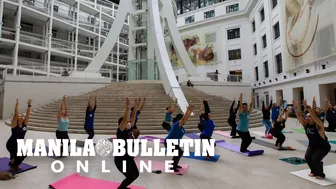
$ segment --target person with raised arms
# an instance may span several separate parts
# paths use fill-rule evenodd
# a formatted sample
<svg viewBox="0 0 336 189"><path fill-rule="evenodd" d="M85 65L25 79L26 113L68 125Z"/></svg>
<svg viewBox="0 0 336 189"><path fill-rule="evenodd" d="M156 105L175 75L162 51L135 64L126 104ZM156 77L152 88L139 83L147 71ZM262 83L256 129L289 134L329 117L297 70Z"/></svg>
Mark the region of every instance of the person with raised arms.
<svg viewBox="0 0 336 189"><path fill-rule="evenodd" d="M171 128L171 124L173 119L173 116L172 115L175 110L177 101L177 99L174 100L172 99L171 98L169 107L166 107L165 119L163 123L162 122L162 127L169 132Z"/></svg>
<svg viewBox="0 0 336 189"><path fill-rule="evenodd" d="M30 98L27 103L28 105L25 116L19 113L19 107L18 109L19 102L17 98L15 107L14 116L11 125L11 135L6 144L7 149L10 154L10 163L9 161L10 170L8 171L12 172L20 169L20 166L26 157L27 156L17 156L18 149L18 145L17 140L20 139L24 139L27 131L27 126L30 116L30 112L32 101Z"/></svg>
<svg viewBox="0 0 336 189"><path fill-rule="evenodd" d="M57 115L57 119L58 125L56 131L56 138L59 139L70 139L68 134L69 122L68 112L68 108L66 100L66 96L64 94L61 104L61 106ZM61 143L61 147L60 152L61 152L60 157L63 157L63 140ZM70 145L70 141L69 140L68 145ZM63 111L64 108L64 113Z"/></svg>
<svg viewBox="0 0 336 189"><path fill-rule="evenodd" d="M284 108L282 108L280 114L277 119L273 124L273 126L271 130L271 134L277 139L275 143L276 148L281 149L283 144L284 143L286 138L282 131L285 127L285 123L286 123L288 117L289 111L285 111L287 110ZM283 114L285 114L285 118L283 118Z"/></svg>
<svg viewBox="0 0 336 189"><path fill-rule="evenodd" d="M311 171L309 175L310 177L314 177L321 180L325 178L325 175L323 171L323 164L322 160L329 152L331 148L330 144L329 144L327 136L325 134L324 125L320 119L316 116L315 112L311 107L307 105L307 101L303 99L303 106L310 112L306 116L306 120L302 115L299 106L297 102L293 100L293 104L297 118L301 124L302 124L306 134L309 141L308 147L305 155L305 159Z"/></svg>
<svg viewBox="0 0 336 189"><path fill-rule="evenodd" d="M138 117L141 113L144 107L146 100L145 96L143 99L143 101L142 105L141 105L139 110L134 111L134 105L131 109L130 114L130 120L132 117L132 113L135 112L136 112L136 116L134 124L134 126L132 127L137 128ZM139 105L141 101L141 98L139 98Z"/></svg>
<svg viewBox="0 0 336 189"><path fill-rule="evenodd" d="M262 103L262 114L263 112L262 124L264 124L265 128L265 137L270 134L270 131L272 127L272 122L270 121L271 111L270 113L272 106L273 103L272 96L270 102L269 106L265 106L265 102L263 98Z"/></svg>
<svg viewBox="0 0 336 189"><path fill-rule="evenodd" d="M134 108L133 110L131 119L127 119L129 118L130 106L130 102L128 97L126 97L126 107L123 116L119 118L118 123L118 127L116 137L117 135L117 139L121 139L125 140L126 144L124 148L126 153L122 156L115 156L114 159L115 164L118 170L126 177L121 183L118 189L129 189L128 186L136 180L139 176L139 171L133 157L128 154L127 149L128 151L127 144L127 139L135 139L139 137L134 133L133 132L133 127L135 122L136 116L136 111L138 107L139 99L135 97L134 104ZM123 161L126 161L126 172L123 172Z"/></svg>
<svg viewBox="0 0 336 189"><path fill-rule="evenodd" d="M239 99L240 103L239 110L239 123L237 127L237 132L240 137L242 140L240 150L242 153L249 152L248 148L251 143L252 143L252 138L249 131L249 125L250 113L251 113L253 109L253 105L254 97L252 94L251 99L250 105L248 108L248 104L244 102L243 104L243 96L241 93Z"/></svg>
<svg viewBox="0 0 336 189"><path fill-rule="evenodd" d="M210 109L209 105L207 101L203 99L203 104L205 108L205 112L203 116L204 118L203 122L204 126L204 130L202 131L200 135L200 139L204 140L208 140L210 143L210 140L214 131L215 127L215 125L212 119L211 118ZM208 152L206 158L211 158Z"/></svg>
<svg viewBox="0 0 336 189"><path fill-rule="evenodd" d="M167 144L166 140L169 139L178 139L178 140L182 139L185 133L185 130L183 126L185 123L189 118L191 114L194 109L194 106L190 105L187 108L186 112L183 116L183 114L177 114L175 118L174 117L174 122L169 133L165 139L165 140L164 144L167 149ZM173 161L173 165L172 170L174 170L174 172L179 172L178 168L179 169L182 168L182 167L178 165L179 161L183 154L183 152L180 146L179 145L175 145L175 150L178 150L178 156L174 156L172 159Z"/></svg>
<svg viewBox="0 0 336 189"><path fill-rule="evenodd" d="M93 139L94 135L94 115L96 110L97 104L97 96L94 97L94 105L92 108L91 101L91 95L89 98L88 105L86 111L86 115L85 119L84 128L88 135L88 139Z"/></svg>
<svg viewBox="0 0 336 189"><path fill-rule="evenodd" d="M328 97L326 97L325 100L326 104L325 107L324 112L326 116L326 119L328 123L328 128L327 126L326 131L331 132L336 132L336 106L333 107Z"/></svg>
<svg viewBox="0 0 336 189"><path fill-rule="evenodd" d="M239 100L236 108L234 108L236 100L236 97L234 97L234 100L231 105L229 112L230 114L228 119L228 123L231 127L231 131L230 136L235 137L236 137L237 133L236 126L237 128L236 117L237 113L240 106L240 104Z"/></svg>

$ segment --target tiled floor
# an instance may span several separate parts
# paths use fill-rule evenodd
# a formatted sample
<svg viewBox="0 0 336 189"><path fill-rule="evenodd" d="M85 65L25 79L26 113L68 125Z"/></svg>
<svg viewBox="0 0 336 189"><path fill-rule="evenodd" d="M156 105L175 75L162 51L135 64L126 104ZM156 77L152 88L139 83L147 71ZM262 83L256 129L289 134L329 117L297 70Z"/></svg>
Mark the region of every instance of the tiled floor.
<svg viewBox="0 0 336 189"><path fill-rule="evenodd" d="M286 134L287 140L285 144L294 147L298 151L277 151L260 146L252 143L249 149L263 149L266 154L254 157L248 157L220 148L216 148L216 153L221 155L220 160L215 163L182 158L181 163L190 165L188 172L183 176L164 174L142 173L134 184L146 187L148 189L221 189L219 188L231 189L317 189L322 187L316 184L289 174L292 171L307 169L307 165L293 165L280 161L279 158L288 157L303 157L305 152L305 147L294 140L306 140L306 135L294 132ZM52 172L50 166L53 159L45 157L29 157L24 161L30 164L39 166L35 169L24 173L19 174L17 178L13 180L0 182L0 188L31 189L47 189L49 184L62 178L72 173L76 172L76 159L89 159L90 166L89 173L79 173L82 175L119 182L123 180L123 175L117 171L112 158L104 157L97 157L83 158L69 157L62 159L65 165L64 172L57 174ZM5 144L10 134L10 130L2 121L0 124L0 142L2 145L0 152L0 156L8 156ZM47 139L56 137L54 133L45 133L28 131L26 137L34 139L41 138ZM324 159L325 165L336 164L336 153L331 153ZM111 170L111 173L101 173L101 160L107 160L107 168ZM223 139L231 143L239 145L241 139L229 139L214 135L215 139ZM295 119L290 119L286 127L300 127ZM79 135L71 134L70 138L85 139L86 135ZM336 133L326 133L330 139L336 140ZM100 135L94 138L94 140L112 137ZM322 188L335 188L335 185ZM251 129L262 131L263 128ZM331 146L336 150L336 145ZM164 159L162 158L153 158L156 159Z"/></svg>

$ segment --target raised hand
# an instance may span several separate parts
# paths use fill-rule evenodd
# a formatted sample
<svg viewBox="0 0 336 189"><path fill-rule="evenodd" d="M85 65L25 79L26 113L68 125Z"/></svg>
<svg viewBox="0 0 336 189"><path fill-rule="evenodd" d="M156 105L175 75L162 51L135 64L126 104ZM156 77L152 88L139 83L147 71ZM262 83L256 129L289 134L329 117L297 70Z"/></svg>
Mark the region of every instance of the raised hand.
<svg viewBox="0 0 336 189"><path fill-rule="evenodd" d="M307 100L305 99L303 100L302 101L302 102L305 107L309 106L307 104Z"/></svg>
<svg viewBox="0 0 336 189"><path fill-rule="evenodd" d="M325 100L326 103L327 101L328 103L329 99L326 95Z"/></svg>
<svg viewBox="0 0 336 189"><path fill-rule="evenodd" d="M272 100L273 99L271 95L270 100Z"/></svg>
<svg viewBox="0 0 336 189"><path fill-rule="evenodd" d="M254 99L254 94L252 94L251 97L251 99Z"/></svg>
<svg viewBox="0 0 336 189"><path fill-rule="evenodd" d="M32 104L32 99L28 99L27 104L30 105Z"/></svg>
<svg viewBox="0 0 336 189"><path fill-rule="evenodd" d="M315 102L315 95L313 98L313 102Z"/></svg>
<svg viewBox="0 0 336 189"><path fill-rule="evenodd" d="M125 103L126 101L126 106L129 106L130 102L129 98L127 97L126 98L126 99Z"/></svg>
<svg viewBox="0 0 336 189"><path fill-rule="evenodd" d="M16 98L16 104L20 103L19 102L18 98L17 100Z"/></svg>
<svg viewBox="0 0 336 189"><path fill-rule="evenodd" d="M294 108L296 109L297 107L297 103L294 99L292 102Z"/></svg>

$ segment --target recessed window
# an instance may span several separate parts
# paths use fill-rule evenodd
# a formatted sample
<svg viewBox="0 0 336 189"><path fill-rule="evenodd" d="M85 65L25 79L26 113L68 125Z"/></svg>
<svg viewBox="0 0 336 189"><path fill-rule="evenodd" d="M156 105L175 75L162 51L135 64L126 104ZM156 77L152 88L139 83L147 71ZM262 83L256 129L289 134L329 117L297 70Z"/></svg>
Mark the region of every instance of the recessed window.
<svg viewBox="0 0 336 189"><path fill-rule="evenodd" d="M256 30L255 20L253 20L252 23L252 31L255 32Z"/></svg>
<svg viewBox="0 0 336 189"><path fill-rule="evenodd" d="M264 69L264 75L266 79L267 77L268 79L269 75L268 62L269 61L267 61L263 63Z"/></svg>
<svg viewBox="0 0 336 189"><path fill-rule="evenodd" d="M186 17L185 20L185 24L193 23L195 20L195 16L194 15L192 16Z"/></svg>
<svg viewBox="0 0 336 189"><path fill-rule="evenodd" d="M264 7L260 10L261 21L262 23L265 19L265 14Z"/></svg>
<svg viewBox="0 0 336 189"><path fill-rule="evenodd" d="M204 19L208 19L214 17L215 17L215 11L213 10L205 12L204 13Z"/></svg>
<svg viewBox="0 0 336 189"><path fill-rule="evenodd" d="M229 59L230 60L236 60L241 59L241 49L233 49L235 50L230 50L228 51Z"/></svg>
<svg viewBox="0 0 336 189"><path fill-rule="evenodd" d="M256 68L255 66L255 80L258 81L259 81L258 69L258 65Z"/></svg>
<svg viewBox="0 0 336 189"><path fill-rule="evenodd" d="M263 37L262 35L262 40L263 48L266 48L267 46L267 44L266 33Z"/></svg>
<svg viewBox="0 0 336 189"><path fill-rule="evenodd" d="M254 51L254 55L257 55L257 46L256 42L253 46Z"/></svg>
<svg viewBox="0 0 336 189"><path fill-rule="evenodd" d="M273 9L277 6L278 2L278 0L271 0L272 2L272 7Z"/></svg>
<svg viewBox="0 0 336 189"><path fill-rule="evenodd" d="M227 31L228 38L229 40L232 39L240 38L240 28L235 28L237 29L231 29Z"/></svg>
<svg viewBox="0 0 336 189"><path fill-rule="evenodd" d="M281 53L275 56L276 67L276 71L278 75L279 74L283 72L282 60L282 56Z"/></svg>
<svg viewBox="0 0 336 189"><path fill-rule="evenodd" d="M56 29L52 29L52 37L57 37L57 30Z"/></svg>
<svg viewBox="0 0 336 189"><path fill-rule="evenodd" d="M273 26L274 34L274 39L278 39L280 36L280 31L279 22L278 22Z"/></svg>
<svg viewBox="0 0 336 189"><path fill-rule="evenodd" d="M55 12L58 12L58 9L59 7L55 5L54 4L53 9Z"/></svg>
<svg viewBox="0 0 336 189"><path fill-rule="evenodd" d="M232 5L226 6L226 13L229 13L239 11L239 4L237 3L238 4L234 4Z"/></svg>

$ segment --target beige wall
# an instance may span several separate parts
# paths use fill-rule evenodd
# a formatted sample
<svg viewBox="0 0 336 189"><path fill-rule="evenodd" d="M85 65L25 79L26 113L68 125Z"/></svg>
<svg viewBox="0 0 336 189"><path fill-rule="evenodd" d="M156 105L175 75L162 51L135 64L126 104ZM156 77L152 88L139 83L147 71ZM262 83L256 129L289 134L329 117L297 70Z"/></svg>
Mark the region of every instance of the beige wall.
<svg viewBox="0 0 336 189"><path fill-rule="evenodd" d="M3 96L2 102L0 108L2 111L1 117L4 119L10 118L13 115L15 102L18 97L20 104L19 103L20 112L24 113L27 107L26 103L27 99L33 99L33 109L37 108L47 104L53 101L61 99L63 95L74 96L89 92L96 89L101 88L111 83L110 79L93 79L61 77L48 77L40 76L42 77L22 76L6 76L6 78L0 89L3 88L2 96Z"/></svg>

